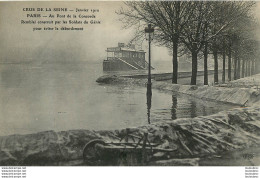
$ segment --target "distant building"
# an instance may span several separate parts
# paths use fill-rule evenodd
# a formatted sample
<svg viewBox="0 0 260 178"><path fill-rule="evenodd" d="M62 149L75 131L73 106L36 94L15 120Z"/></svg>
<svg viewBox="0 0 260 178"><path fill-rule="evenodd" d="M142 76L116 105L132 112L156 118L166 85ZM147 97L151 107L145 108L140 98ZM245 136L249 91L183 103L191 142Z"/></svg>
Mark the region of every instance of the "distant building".
<svg viewBox="0 0 260 178"><path fill-rule="evenodd" d="M126 47L124 43L118 43L118 47L111 47L107 48L106 53L107 51L107 60L106 58L103 62L103 70L106 71L128 70L138 70L147 69L148 65L148 64L145 60L145 52L142 50L136 50L134 45L133 45Z"/></svg>

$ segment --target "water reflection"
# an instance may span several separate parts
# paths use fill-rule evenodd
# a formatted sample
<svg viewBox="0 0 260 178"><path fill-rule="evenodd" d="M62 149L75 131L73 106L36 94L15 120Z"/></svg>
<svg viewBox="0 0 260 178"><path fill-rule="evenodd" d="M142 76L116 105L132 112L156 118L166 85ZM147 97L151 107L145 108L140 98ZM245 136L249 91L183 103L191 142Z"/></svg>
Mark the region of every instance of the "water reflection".
<svg viewBox="0 0 260 178"><path fill-rule="evenodd" d="M151 104L152 94L151 87L148 87L147 85L147 90L146 94L147 98L147 112L148 120L148 124L150 124L150 116Z"/></svg>
<svg viewBox="0 0 260 178"><path fill-rule="evenodd" d="M174 120L178 118L192 118L200 116L204 116L208 115L212 113L216 113L219 110L224 110L226 106L218 106L219 108L214 107L215 103L214 103L207 101L199 101L193 98L187 97L187 98L181 95L174 93L172 95L171 101L170 116L172 120Z"/></svg>
<svg viewBox="0 0 260 178"><path fill-rule="evenodd" d="M203 104L202 108L203 116L209 115L207 113L207 112L206 108Z"/></svg>
<svg viewBox="0 0 260 178"><path fill-rule="evenodd" d="M196 101L195 103L192 99L191 101L191 104L190 109L191 109L190 113L190 117L192 118L197 117L197 108Z"/></svg>
<svg viewBox="0 0 260 178"><path fill-rule="evenodd" d="M177 119L177 98L175 94L172 95L172 100L171 115L171 119L173 120Z"/></svg>

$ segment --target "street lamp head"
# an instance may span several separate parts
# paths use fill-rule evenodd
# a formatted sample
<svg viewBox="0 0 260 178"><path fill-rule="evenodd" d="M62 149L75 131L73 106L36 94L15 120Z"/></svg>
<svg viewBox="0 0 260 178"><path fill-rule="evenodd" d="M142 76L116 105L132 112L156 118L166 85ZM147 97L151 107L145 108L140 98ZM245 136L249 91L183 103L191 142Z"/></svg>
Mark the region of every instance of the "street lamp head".
<svg viewBox="0 0 260 178"><path fill-rule="evenodd" d="M151 41L152 39L153 41L154 33L154 28L150 25L152 24L148 24L148 27L145 28L145 32L146 40L149 40L149 36Z"/></svg>
<svg viewBox="0 0 260 178"><path fill-rule="evenodd" d="M148 24L148 27L145 28L145 33L153 33L154 32L154 28L150 25L152 24Z"/></svg>

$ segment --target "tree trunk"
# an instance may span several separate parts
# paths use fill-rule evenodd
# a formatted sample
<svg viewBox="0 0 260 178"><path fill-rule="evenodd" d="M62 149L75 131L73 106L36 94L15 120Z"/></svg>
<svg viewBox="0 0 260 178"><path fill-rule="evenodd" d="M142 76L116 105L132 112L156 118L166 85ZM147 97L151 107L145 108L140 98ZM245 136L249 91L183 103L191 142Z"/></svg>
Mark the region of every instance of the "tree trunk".
<svg viewBox="0 0 260 178"><path fill-rule="evenodd" d="M203 50L204 57L204 85L208 85L208 66L207 62L208 58L208 44L206 41L204 51Z"/></svg>
<svg viewBox="0 0 260 178"><path fill-rule="evenodd" d="M177 84L178 74L178 59L177 55L178 49L178 44L177 40L173 42L173 68L172 83L173 83Z"/></svg>
<svg viewBox="0 0 260 178"><path fill-rule="evenodd" d="M237 79L240 79L241 63L241 61L239 57L238 57L237 61L238 59L237 64Z"/></svg>
<svg viewBox="0 0 260 178"><path fill-rule="evenodd" d="M192 72L191 81L191 85L196 85L197 71L197 53L196 52L192 52Z"/></svg>
<svg viewBox="0 0 260 178"><path fill-rule="evenodd" d="M231 46L229 46L228 53L228 80L231 81Z"/></svg>
<svg viewBox="0 0 260 178"><path fill-rule="evenodd" d="M258 74L259 70L258 66L259 64L258 60L256 58L255 60L255 64L254 68L255 66L254 72L255 70L255 74Z"/></svg>
<svg viewBox="0 0 260 178"><path fill-rule="evenodd" d="M251 70L250 72L251 66L251 60L248 60L248 65L247 63L248 67L247 72L247 76L251 76Z"/></svg>
<svg viewBox="0 0 260 178"><path fill-rule="evenodd" d="M238 79L237 78L237 56L235 54L234 63L234 80Z"/></svg>
<svg viewBox="0 0 260 178"><path fill-rule="evenodd" d="M246 63L245 59L243 59L242 64L242 78L245 77L245 61Z"/></svg>
<svg viewBox="0 0 260 178"><path fill-rule="evenodd" d="M246 60L245 63L245 75L243 76L247 77L248 75L248 60Z"/></svg>
<svg viewBox="0 0 260 178"><path fill-rule="evenodd" d="M223 66L222 79L222 83L225 83L225 77L226 73L225 69L226 61L225 63L226 57L225 50L223 53Z"/></svg>
<svg viewBox="0 0 260 178"><path fill-rule="evenodd" d="M254 64L255 66L255 61L256 60L252 59L251 68L251 75L254 75L255 73L254 69L255 70Z"/></svg>
<svg viewBox="0 0 260 178"><path fill-rule="evenodd" d="M217 50L213 50L214 62L214 84L218 84L218 57Z"/></svg>

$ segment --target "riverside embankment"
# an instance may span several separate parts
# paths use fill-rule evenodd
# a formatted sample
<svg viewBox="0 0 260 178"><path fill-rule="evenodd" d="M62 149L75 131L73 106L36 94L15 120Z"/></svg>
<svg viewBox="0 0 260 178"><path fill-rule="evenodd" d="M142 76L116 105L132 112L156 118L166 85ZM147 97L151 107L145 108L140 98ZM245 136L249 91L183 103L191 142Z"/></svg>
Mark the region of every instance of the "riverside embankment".
<svg viewBox="0 0 260 178"><path fill-rule="evenodd" d="M161 81L152 81L152 89L157 89L168 92L175 92L188 95L205 100L210 100L220 102L235 104L242 106L260 105L260 90L257 88L260 84L260 80L259 82L260 74L250 77L246 78L230 82L230 83L226 85L212 86L199 86L185 85L173 84ZM103 76L97 79L97 83L113 84L134 85L145 86L147 81L146 79L133 78L127 77L123 77L112 75L114 76Z"/></svg>

